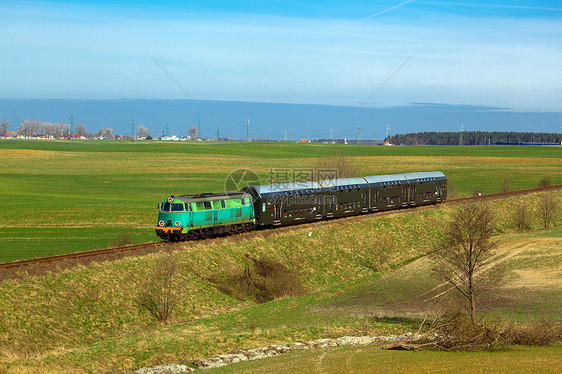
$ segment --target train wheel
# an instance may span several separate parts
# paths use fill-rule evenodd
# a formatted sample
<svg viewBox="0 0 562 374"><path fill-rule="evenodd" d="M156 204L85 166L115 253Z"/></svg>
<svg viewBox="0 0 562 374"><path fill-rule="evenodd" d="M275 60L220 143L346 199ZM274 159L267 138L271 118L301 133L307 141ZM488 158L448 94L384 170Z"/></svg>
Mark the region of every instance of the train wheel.
<svg viewBox="0 0 562 374"><path fill-rule="evenodd" d="M204 239L209 238L210 236L210 230L207 228L202 228L204 229L200 229L200 237Z"/></svg>
<svg viewBox="0 0 562 374"><path fill-rule="evenodd" d="M242 230L245 232L251 231L252 229L252 225L249 223L244 223L242 226Z"/></svg>

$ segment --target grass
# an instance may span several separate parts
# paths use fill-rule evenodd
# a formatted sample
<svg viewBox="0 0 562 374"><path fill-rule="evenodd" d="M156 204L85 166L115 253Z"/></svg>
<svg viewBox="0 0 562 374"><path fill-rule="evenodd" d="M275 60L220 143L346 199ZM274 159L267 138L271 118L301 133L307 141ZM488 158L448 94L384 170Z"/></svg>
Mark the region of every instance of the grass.
<svg viewBox="0 0 562 374"><path fill-rule="evenodd" d="M282 143L226 143L200 142L190 143L87 141L76 142L3 140L0 143L0 188L3 192L0 213L0 231L10 240L0 243L0 261L10 261L61 253L108 247L117 230L127 232L135 243L158 240L152 229L157 215L156 206L167 195L223 191L225 180L229 173L240 168L251 168L268 184L268 170L275 168L312 168L316 158L338 153L351 157L363 175L399 173L417 171L442 170L457 186L460 195L469 196L477 183L484 193L498 192L504 175L510 175L512 189L533 188L543 176L550 176L554 184L562 184L560 149L556 147L536 147L492 146L488 147L448 146L385 147ZM92 239L77 239L77 231L86 227L84 236Z"/></svg>
<svg viewBox="0 0 562 374"><path fill-rule="evenodd" d="M562 346L558 345L551 347L518 347L510 351L502 352L478 352L474 353L415 351L414 352L381 350L379 346L355 347L346 347L316 351L299 351L262 360L238 363L221 368L207 370L209 374L230 373L308 373L312 372L323 373L384 373L388 372L399 373L515 373L557 373L562 363Z"/></svg>
<svg viewBox="0 0 562 374"><path fill-rule="evenodd" d="M114 372L220 354L239 348L248 348L291 341L364 334L377 335L417 330L417 321L428 308L418 296L440 283L428 275L428 263L424 257L431 249L431 243L441 234L438 223L449 217L454 207L441 206L437 209L415 210L405 214L373 215L357 221L342 220L326 225L309 225L297 227L292 231L265 238L258 236L246 241L235 241L229 238L188 246L169 255L176 257L180 270L175 279L180 291L180 300L171 326L160 325L138 304L138 297L151 270L164 254L154 254L106 263L83 266L37 278L0 282L0 367L10 372ZM559 276L552 275L558 283L542 285L529 289L528 275L542 277L558 270L558 262L551 260L560 254L559 237L549 236L550 232L559 232L562 218L557 218L554 229L523 234L514 232L505 218L518 197L493 202L499 220L503 222L500 248L509 259L512 287L487 302L486 307L479 310L494 318L502 316L523 322L543 318L562 320ZM257 304L251 300L241 300L222 293L208 278L224 278L241 269L246 252L257 258L266 257L285 264L299 273L308 291L306 295ZM374 271L366 260L373 256L371 242L381 236L392 242L392 253L380 271ZM529 206L533 207L536 196L527 196ZM541 261L536 261L537 253L541 254ZM534 273L517 273L520 269Z"/></svg>

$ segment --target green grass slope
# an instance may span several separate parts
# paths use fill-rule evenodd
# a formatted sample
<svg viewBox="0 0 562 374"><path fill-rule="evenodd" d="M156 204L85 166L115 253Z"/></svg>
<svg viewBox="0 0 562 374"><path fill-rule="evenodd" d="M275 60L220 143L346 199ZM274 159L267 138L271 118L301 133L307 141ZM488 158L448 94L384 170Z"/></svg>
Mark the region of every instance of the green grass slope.
<svg viewBox="0 0 562 374"><path fill-rule="evenodd" d="M418 295L441 284L430 276L424 256L431 251L431 243L441 235L442 222L450 216L454 206L438 206L407 211L403 214L372 215L320 224L304 225L266 238L261 235L242 241L230 238L187 245L169 254L155 254L80 267L36 278L0 282L0 367L10 372L114 372L215 355L239 348L248 348L284 342L350 335L397 333L416 329L416 319L428 309ZM504 295L488 302L482 310L494 317L505 315L522 322L543 318L561 319L559 272L561 216L554 221L554 229L542 231L537 217L533 222L534 232L523 234L513 232L512 211L521 196L491 202L497 214L498 233L502 242L498 259L506 259L510 265L510 286ZM240 273L247 262L246 253L255 258L266 258L280 262L297 271L307 291L305 295L258 304L250 298L234 297L221 291L234 274ZM160 325L140 304L140 297L155 266L162 258L177 261L178 271L173 280L179 299L170 326ZM528 279L554 279L534 286L528 293ZM539 195L524 197L532 209L536 209ZM562 193L557 192L557 200L562 200Z"/></svg>

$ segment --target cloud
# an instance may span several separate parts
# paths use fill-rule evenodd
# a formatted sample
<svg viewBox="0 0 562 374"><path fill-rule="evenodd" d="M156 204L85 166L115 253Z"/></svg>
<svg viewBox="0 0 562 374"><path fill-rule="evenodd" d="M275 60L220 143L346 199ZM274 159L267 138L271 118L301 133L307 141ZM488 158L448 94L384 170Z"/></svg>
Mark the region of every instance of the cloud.
<svg viewBox="0 0 562 374"><path fill-rule="evenodd" d="M359 21L362 22L373 18L378 16L396 9L408 4L412 3L416 0L409 0L394 6L388 8L378 12L374 14L364 18Z"/></svg>
<svg viewBox="0 0 562 374"><path fill-rule="evenodd" d="M0 46L5 53L0 65L3 97L130 98L186 98L185 93L146 55L147 51L196 99L237 100L349 105L360 105L413 53L413 59L381 89L370 105L403 105L413 102L444 102L454 104L474 104L537 110L560 110L562 79L559 63L562 59L562 21L557 19L487 18L436 15L419 19L379 17L375 22L358 22L351 19L287 17L198 13L183 11L178 13L138 11L132 16L123 17L103 9L74 7L61 12L39 4L34 12L27 13L20 9L8 9L0 19L8 33L0 36ZM392 8L409 4L405 2Z"/></svg>

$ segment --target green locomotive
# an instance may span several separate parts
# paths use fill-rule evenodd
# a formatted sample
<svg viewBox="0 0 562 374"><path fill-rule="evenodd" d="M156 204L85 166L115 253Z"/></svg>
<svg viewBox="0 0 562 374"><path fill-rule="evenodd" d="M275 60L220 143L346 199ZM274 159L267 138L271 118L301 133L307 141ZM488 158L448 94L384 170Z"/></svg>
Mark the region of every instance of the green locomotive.
<svg viewBox="0 0 562 374"><path fill-rule="evenodd" d="M207 193L195 195L172 196L162 201L159 205L158 225L155 233L162 239L175 241L180 240L204 238L211 236L229 233L237 233L252 230L255 224L254 211L251 195L241 192L233 192L229 193Z"/></svg>

